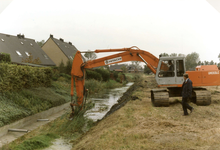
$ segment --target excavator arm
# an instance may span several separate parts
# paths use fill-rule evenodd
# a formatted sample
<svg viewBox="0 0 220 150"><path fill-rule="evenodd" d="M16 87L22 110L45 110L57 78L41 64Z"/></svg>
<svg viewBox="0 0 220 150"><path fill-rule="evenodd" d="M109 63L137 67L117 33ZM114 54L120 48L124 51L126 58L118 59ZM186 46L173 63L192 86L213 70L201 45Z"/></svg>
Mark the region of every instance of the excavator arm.
<svg viewBox="0 0 220 150"><path fill-rule="evenodd" d="M153 73L156 74L156 69L158 65L159 61L159 59L150 53L146 51L142 50L135 46L129 48L115 49L109 49L97 50L93 51L96 53L103 52L120 52L122 53L115 54L101 58L85 62L83 62L82 56L80 51L77 51L74 58L72 65L71 76L71 97L72 101L70 105L71 105L72 109L72 115L74 115L76 110L76 106L78 109L78 111L82 109L83 105L83 101L85 92L84 84L85 80L85 69L114 64L123 62L132 61L139 61L144 62ZM73 103L74 87L74 82L75 84L77 96L77 101Z"/></svg>

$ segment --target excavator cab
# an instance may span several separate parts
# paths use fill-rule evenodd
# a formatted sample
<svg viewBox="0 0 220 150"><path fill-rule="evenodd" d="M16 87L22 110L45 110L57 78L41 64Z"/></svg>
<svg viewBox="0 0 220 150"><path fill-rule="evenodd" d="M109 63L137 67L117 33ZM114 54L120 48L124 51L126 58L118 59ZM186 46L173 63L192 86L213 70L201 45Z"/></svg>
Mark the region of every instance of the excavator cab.
<svg viewBox="0 0 220 150"><path fill-rule="evenodd" d="M183 75L185 72L185 57L160 57L159 60L157 70L155 76L156 81L158 85L158 87L163 87L159 89L152 89L151 92L151 99L154 106L169 106L169 97L177 97L181 96L181 90L182 84L184 81Z"/></svg>
<svg viewBox="0 0 220 150"><path fill-rule="evenodd" d="M158 84L158 86L169 87L176 86L183 83L183 75L185 72L185 64L184 66L185 57L160 57L157 69L156 75L155 77Z"/></svg>

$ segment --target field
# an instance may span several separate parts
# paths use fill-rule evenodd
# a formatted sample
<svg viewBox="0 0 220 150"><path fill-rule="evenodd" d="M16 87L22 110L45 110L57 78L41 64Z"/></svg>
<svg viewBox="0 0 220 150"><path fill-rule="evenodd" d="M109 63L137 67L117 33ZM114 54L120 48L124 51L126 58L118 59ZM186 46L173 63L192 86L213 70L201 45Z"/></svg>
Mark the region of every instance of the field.
<svg viewBox="0 0 220 150"><path fill-rule="evenodd" d="M212 94L212 104L208 106L198 106L192 103L189 104L194 107L194 112L188 116L182 116L183 113L181 103L181 98L176 98L170 99L170 107L153 107L151 103L150 94L150 89L157 87L153 76L144 76L144 79L141 84L143 84L132 94L140 98L133 101L129 101L126 105L100 122L78 140L72 141L73 149L81 150L96 149L148 149L152 150L163 149L205 150L215 150L219 149L220 145L220 87L208 87Z"/></svg>

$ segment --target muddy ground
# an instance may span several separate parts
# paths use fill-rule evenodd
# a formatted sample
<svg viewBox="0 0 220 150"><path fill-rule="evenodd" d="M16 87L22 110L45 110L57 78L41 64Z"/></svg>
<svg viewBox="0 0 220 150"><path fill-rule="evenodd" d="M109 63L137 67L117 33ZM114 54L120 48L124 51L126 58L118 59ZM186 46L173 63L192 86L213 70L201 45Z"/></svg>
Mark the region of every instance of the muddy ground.
<svg viewBox="0 0 220 150"><path fill-rule="evenodd" d="M73 149L86 149L84 150L93 149L148 149L152 150L163 149L169 149L210 150L216 150L220 149L220 87L212 86L214 87L208 87L212 94L212 103L208 106L198 106L193 103L189 104L194 107L193 113L188 116L182 116L183 113L181 103L180 104L181 98L174 98L170 99L170 107L153 107L151 103L150 92L151 88L156 88L156 84L154 76L143 76L143 80L132 95L138 97L139 99L129 101L126 105L121 108L101 121L77 141L72 141Z"/></svg>

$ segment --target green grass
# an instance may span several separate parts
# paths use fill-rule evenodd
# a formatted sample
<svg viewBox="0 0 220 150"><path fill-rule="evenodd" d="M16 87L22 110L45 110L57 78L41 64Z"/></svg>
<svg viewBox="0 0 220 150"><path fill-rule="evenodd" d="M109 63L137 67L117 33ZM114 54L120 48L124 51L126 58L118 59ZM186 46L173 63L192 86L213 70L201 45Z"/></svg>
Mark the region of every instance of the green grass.
<svg viewBox="0 0 220 150"><path fill-rule="evenodd" d="M70 86L67 82L54 81L53 83L52 81L52 86L47 88L43 87L27 89L24 89L20 91L7 92L0 96L0 127L18 120L23 118L37 113L48 109L53 107L61 105L69 101L70 101Z"/></svg>
<svg viewBox="0 0 220 150"><path fill-rule="evenodd" d="M17 150L27 150L42 149L47 147L51 145L51 142L55 139L59 137L58 135L52 133L48 133L46 134L41 134L32 138L29 139L20 144L16 145L12 145L11 144L10 149Z"/></svg>
<svg viewBox="0 0 220 150"><path fill-rule="evenodd" d="M106 89L111 89L113 88L122 87L126 82L121 83L117 82L114 80L110 80L106 82L102 82L97 80L91 79L87 80L85 82L85 88L89 90L89 94L91 95L97 93L99 93L105 90Z"/></svg>
<svg viewBox="0 0 220 150"><path fill-rule="evenodd" d="M47 124L42 127L35 130L29 133L24 135L20 138L9 144L4 146L1 150L11 150L9 149L18 150L29 150L42 149L48 147L52 145L52 141L60 137L64 137L65 139L74 140L78 138L87 131L94 125L93 121L84 117L84 113L89 109L91 109L94 105L93 103L89 102L88 104L87 102L85 109L79 112L73 119L74 120L69 120L69 113L66 113L60 117L53 121Z"/></svg>
<svg viewBox="0 0 220 150"><path fill-rule="evenodd" d="M56 81L52 81L51 87L42 87L26 89L23 89L19 91L6 92L0 96L0 127L5 126L3 125L9 124L25 117L29 116L56 106L58 106L70 101L70 82L67 82L67 78L62 76ZM93 80L86 80L85 83L85 87L89 89L89 93L90 95L104 91L104 89L109 89L123 86L124 85L113 80L109 80L108 82L103 82L92 79Z"/></svg>
<svg viewBox="0 0 220 150"><path fill-rule="evenodd" d="M89 119L88 119L83 116L85 112L89 109L91 109L94 105L91 103L87 103L86 108L87 109L82 110L75 116L74 116L73 120L69 120L69 113L64 114L63 116L59 118L51 124L51 125L48 130L50 132L55 133L68 138L73 138L73 134L77 135L82 134L92 126L93 126L93 121Z"/></svg>
<svg viewBox="0 0 220 150"><path fill-rule="evenodd" d="M58 81L53 81L51 87L45 88L45 87L26 89L19 91L4 93L4 95L0 96L0 127L10 123L28 116L32 115L41 111L46 110L52 107L57 106L70 101L70 83L63 77L61 77L56 80ZM30 137L29 134L25 135L3 148L1 149L13 149L17 150L24 149L41 149L47 147L51 145L51 141L58 137L57 135L65 137L73 140L79 138L84 132L89 130L94 124L94 122L88 119L83 116L86 110L90 109L95 105L89 101L86 105L85 109L80 112L73 120L69 120L69 112L65 114L61 117L52 122L51 122L44 127L39 129L38 133ZM99 93L105 89L120 87L124 85L124 83L119 83L113 80L109 80L108 82L102 82L95 80L86 80L85 85L89 90L90 94Z"/></svg>

